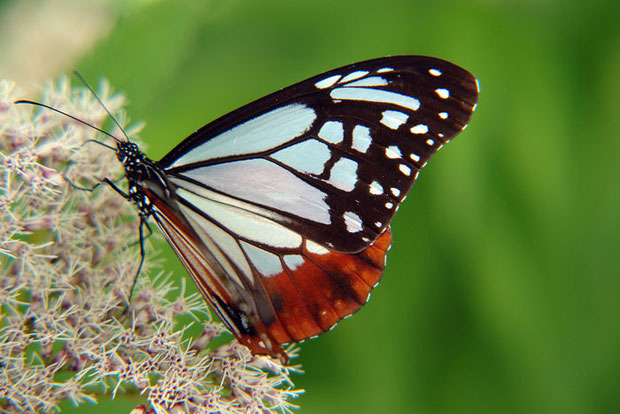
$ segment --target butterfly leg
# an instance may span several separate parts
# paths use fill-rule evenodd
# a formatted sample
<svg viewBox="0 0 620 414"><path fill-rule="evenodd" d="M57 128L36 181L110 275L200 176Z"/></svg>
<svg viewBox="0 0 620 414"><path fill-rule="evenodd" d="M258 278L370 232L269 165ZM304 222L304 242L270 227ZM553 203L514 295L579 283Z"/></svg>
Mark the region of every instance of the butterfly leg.
<svg viewBox="0 0 620 414"><path fill-rule="evenodd" d="M151 228L148 223L146 216L140 214L139 233L140 257L140 262L136 273L133 280L129 293L128 298L128 302L127 307L125 311L127 311L131 300L136 283L144 263L145 258L144 239L145 239L143 230L145 226L149 231L149 236L153 233Z"/></svg>
<svg viewBox="0 0 620 414"><path fill-rule="evenodd" d="M100 181L92 187L83 187L78 185L74 183L65 175L63 177L68 184L73 188L78 190L91 192L98 188L102 183L106 183L112 186L113 189L127 199L128 195L118 188L114 183L115 183L123 179L124 177L119 178L113 182L106 178Z"/></svg>
<svg viewBox="0 0 620 414"><path fill-rule="evenodd" d="M91 188L86 188L78 186L73 183L67 179L67 180L72 187L80 190L89 191L94 191L100 184L105 183L112 187L114 190L124 198L128 200L130 199L129 195L127 194L115 185L115 182L113 182L107 178L105 178ZM144 236L144 239L151 237L153 233L152 229L146 220L146 218L141 216L141 224L139 225L145 224L148 231L148 235ZM140 240L129 245L134 246L143 239L142 234L140 236ZM119 181L125 177L122 177L115 181Z"/></svg>
<svg viewBox="0 0 620 414"><path fill-rule="evenodd" d="M143 266L145 258L145 254L144 241L146 237L150 237L153 233L153 232L147 221L146 215L140 213L139 234L139 238L138 242L140 247L140 262L136 273L133 280L129 293L128 297L127 304L123 313L127 312L129 308L129 303L130 303L137 280ZM106 183L115 191L125 199L130 200L130 196L118 187L114 182L107 178L105 178L99 183ZM149 234L145 237L144 233L144 229L145 225L148 230Z"/></svg>
<svg viewBox="0 0 620 414"><path fill-rule="evenodd" d="M102 183L101 181L94 185L94 186L89 188L87 187L78 186L78 185L74 183L65 175L64 178L71 187L78 190L91 192L95 190Z"/></svg>
<svg viewBox="0 0 620 414"><path fill-rule="evenodd" d="M148 232L149 233L144 236L144 240L146 240L152 236L153 235L153 231L147 220L145 219L144 223ZM134 246L139 244L140 242L140 240L136 240L138 241L133 242L127 246Z"/></svg>
<svg viewBox="0 0 620 414"><path fill-rule="evenodd" d="M130 200L130 196L118 187L113 181L108 178L103 178L98 184L93 187L93 189L97 187L99 185L103 183L107 184L115 191L124 198L128 200ZM122 176L119 180L123 178Z"/></svg>
<svg viewBox="0 0 620 414"><path fill-rule="evenodd" d="M140 247L140 262L129 292L127 303L124 313L128 311L129 306L138 277L144 264L145 256L144 240L152 235L153 231L148 223L146 214L140 214L139 231L139 238L138 242ZM108 184L115 191L124 198L130 200L130 196L122 190L113 182L109 178L104 178L101 182ZM149 233L146 237L144 234L144 228L146 227Z"/></svg>

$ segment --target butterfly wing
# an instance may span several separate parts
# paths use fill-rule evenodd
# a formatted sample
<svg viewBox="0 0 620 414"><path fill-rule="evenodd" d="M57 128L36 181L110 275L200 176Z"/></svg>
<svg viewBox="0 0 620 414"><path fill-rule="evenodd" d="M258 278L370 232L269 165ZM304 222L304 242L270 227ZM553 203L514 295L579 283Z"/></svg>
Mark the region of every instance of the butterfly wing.
<svg viewBox="0 0 620 414"><path fill-rule="evenodd" d="M368 249L356 254L348 254L332 251L298 235L289 234L290 239L296 238L296 245L268 247L239 236L234 225L222 224L206 213L183 201L175 205L143 187L154 208L153 217L203 295L237 339L255 354L267 354L287 361L287 356L280 346L284 343L297 342L318 335L332 328L339 320L352 314L368 301L370 292L380 279L385 265L385 255L392 239L388 228ZM249 217L260 224L261 218L248 216L243 210L231 209L226 213L231 220L245 220ZM272 232L281 225L274 222L263 221L259 226L273 226ZM286 229L278 228L285 234Z"/></svg>
<svg viewBox="0 0 620 414"><path fill-rule="evenodd" d="M179 179L175 184L189 182L265 210L261 213L318 243L336 251L351 253L360 252L381 235L414 182L419 171L435 151L466 127L477 101L477 82L469 72L443 60L417 56L401 56L366 61L331 71L286 88L243 107L203 127L181 143L158 163L168 174Z"/></svg>
<svg viewBox="0 0 620 414"><path fill-rule="evenodd" d="M298 341L320 334L362 306L381 276L390 239L389 222L431 154L466 127L477 100L477 82L471 74L448 62L428 57L402 56L356 63L303 81L245 106L209 124L188 137L159 162L174 196L165 198L151 185L143 189L156 208L155 219L208 301L239 340L257 354L285 355L279 344Z"/></svg>

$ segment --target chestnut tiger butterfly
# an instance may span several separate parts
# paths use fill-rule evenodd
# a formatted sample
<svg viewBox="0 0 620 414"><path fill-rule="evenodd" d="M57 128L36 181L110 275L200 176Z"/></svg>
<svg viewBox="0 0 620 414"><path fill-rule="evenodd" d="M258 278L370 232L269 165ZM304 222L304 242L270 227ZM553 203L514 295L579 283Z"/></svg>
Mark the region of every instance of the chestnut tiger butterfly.
<svg viewBox="0 0 620 414"><path fill-rule="evenodd" d="M330 330L340 320L362 308L382 276L387 251L391 243L390 221L429 157L466 127L478 100L478 82L471 73L444 60L422 56L394 56L363 61L323 73L266 96L214 120L190 135L159 161L150 161L132 141L115 139L117 156L124 166L129 192L125 194L108 179L102 180L136 205L140 214L140 244L147 218L155 221L208 303L236 338L256 355L269 355L285 362L289 359L281 345L310 338ZM31 101L17 101L44 106Z"/></svg>

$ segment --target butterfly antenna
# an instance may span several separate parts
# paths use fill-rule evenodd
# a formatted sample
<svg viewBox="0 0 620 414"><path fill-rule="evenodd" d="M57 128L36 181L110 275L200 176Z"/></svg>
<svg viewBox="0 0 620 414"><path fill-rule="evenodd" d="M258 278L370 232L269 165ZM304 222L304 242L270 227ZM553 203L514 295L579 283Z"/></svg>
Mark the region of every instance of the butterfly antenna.
<svg viewBox="0 0 620 414"><path fill-rule="evenodd" d="M67 117L71 119L87 126L110 137L116 141L121 142L118 138L111 134L87 122L69 114L58 109L42 103L28 100L19 100L14 102L14 104L28 104L45 108L51 110Z"/></svg>
<svg viewBox="0 0 620 414"><path fill-rule="evenodd" d="M87 144L92 142L100 145L109 149L113 151L116 151L117 149L111 146L97 140L91 139L84 142L83 146Z"/></svg>
<svg viewBox="0 0 620 414"><path fill-rule="evenodd" d="M120 130L127 140L128 142L132 142L131 141L127 134L114 115L110 112L106 106L94 91L91 87L80 74L79 72L75 71L73 73L89 90L94 97L99 103L107 113L109 116Z"/></svg>

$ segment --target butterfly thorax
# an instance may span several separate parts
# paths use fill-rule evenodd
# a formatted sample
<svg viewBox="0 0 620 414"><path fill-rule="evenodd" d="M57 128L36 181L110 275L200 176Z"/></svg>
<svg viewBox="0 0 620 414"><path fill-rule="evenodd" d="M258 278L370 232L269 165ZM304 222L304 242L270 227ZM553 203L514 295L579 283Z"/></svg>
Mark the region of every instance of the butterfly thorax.
<svg viewBox="0 0 620 414"><path fill-rule="evenodd" d="M147 188L156 194L168 197L171 197L171 188L170 184L157 164L146 156L135 143L124 141L118 143L116 153L119 160L123 165L128 183L128 199L136 204L141 214L148 218L152 213L152 205L142 188Z"/></svg>

